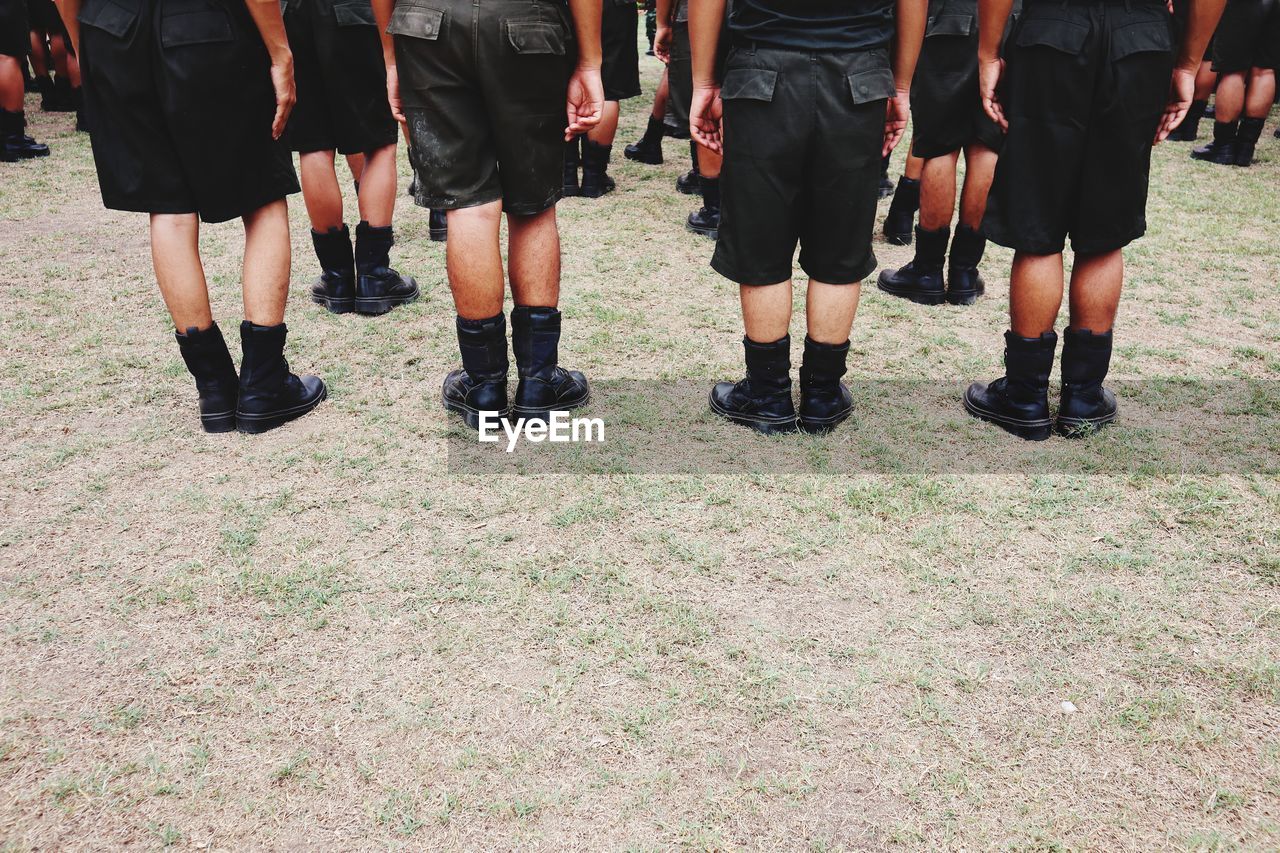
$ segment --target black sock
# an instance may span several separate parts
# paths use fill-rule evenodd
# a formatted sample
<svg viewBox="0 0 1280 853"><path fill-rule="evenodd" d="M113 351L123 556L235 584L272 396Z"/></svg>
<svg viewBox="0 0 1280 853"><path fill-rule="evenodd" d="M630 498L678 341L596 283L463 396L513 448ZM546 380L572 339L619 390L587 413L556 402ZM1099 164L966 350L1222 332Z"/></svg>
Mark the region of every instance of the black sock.
<svg viewBox="0 0 1280 853"><path fill-rule="evenodd" d="M1232 143L1236 140L1238 129L1238 121L1229 122L1215 121L1214 128L1214 142L1220 144Z"/></svg>

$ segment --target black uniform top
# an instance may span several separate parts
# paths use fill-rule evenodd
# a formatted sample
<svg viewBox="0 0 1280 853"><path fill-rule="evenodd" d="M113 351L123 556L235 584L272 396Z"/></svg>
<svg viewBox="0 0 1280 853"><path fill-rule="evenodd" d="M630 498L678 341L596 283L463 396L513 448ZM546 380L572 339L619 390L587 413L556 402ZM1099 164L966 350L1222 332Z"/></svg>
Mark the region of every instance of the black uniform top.
<svg viewBox="0 0 1280 853"><path fill-rule="evenodd" d="M864 50L888 46L895 32L894 13L894 0L732 0L728 23L729 29L737 42L754 42L767 46L809 51Z"/></svg>

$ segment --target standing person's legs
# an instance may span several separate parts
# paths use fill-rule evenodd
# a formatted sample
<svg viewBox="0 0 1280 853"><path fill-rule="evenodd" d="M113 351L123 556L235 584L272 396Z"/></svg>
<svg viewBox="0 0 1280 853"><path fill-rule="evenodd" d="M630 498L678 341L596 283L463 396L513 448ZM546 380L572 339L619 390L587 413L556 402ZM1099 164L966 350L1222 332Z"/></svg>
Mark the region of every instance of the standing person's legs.
<svg viewBox="0 0 1280 853"><path fill-rule="evenodd" d="M0 161L7 162L49 155L48 147L37 143L25 133L26 121L23 107L25 91L22 67L29 49L29 26L24 2L18 0L0 5Z"/></svg>
<svg viewBox="0 0 1280 853"><path fill-rule="evenodd" d="M899 269L885 269L877 277L877 288L884 292L919 304L938 305L944 301L946 293L943 272L951 231L950 225L956 202L956 177L960 150L924 159L919 186L919 224L915 230L916 250L913 260Z"/></svg>
<svg viewBox="0 0 1280 853"><path fill-rule="evenodd" d="M640 140L625 147L624 154L627 159L652 165L658 165L663 162L662 141L665 134L664 120L667 109L669 87L668 82L668 70L665 66L656 91L651 112L648 118L646 129Z"/></svg>
<svg viewBox="0 0 1280 853"><path fill-rule="evenodd" d="M601 75L605 101L601 121L581 139L582 178L581 195L587 198L597 198L613 190L616 185L607 172L620 114L620 102L641 95L637 38L638 13L634 2L619 3L615 0L605 0L601 29L602 61Z"/></svg>
<svg viewBox="0 0 1280 853"><path fill-rule="evenodd" d="M505 290L502 259L499 242L502 207L500 200L471 207L449 210L447 214L450 238L446 247L447 273L456 311L460 318L470 321L486 320L502 313Z"/></svg>
<svg viewBox="0 0 1280 853"><path fill-rule="evenodd" d="M912 151L912 140L908 140L905 149L907 153L903 173L898 182L883 225L883 231L886 241L895 245L906 245L911 244L916 213L919 208L921 195L921 180L925 162L922 158L916 157Z"/></svg>
<svg viewBox="0 0 1280 853"><path fill-rule="evenodd" d="M1276 89L1275 71L1270 68L1255 67L1250 70L1243 111L1237 133L1236 166L1247 167L1252 165L1257 144L1267 117L1275 101Z"/></svg>
<svg viewBox="0 0 1280 853"><path fill-rule="evenodd" d="M302 152L299 156L302 191L312 230L318 233L325 233L333 229L342 229L344 222L343 199L335 169L335 150Z"/></svg>
<svg viewBox="0 0 1280 853"><path fill-rule="evenodd" d="M149 221L151 250L154 269L161 294L176 329L203 331L209 329L213 322L207 285L199 250L199 220L195 213L181 214L152 214Z"/></svg>
<svg viewBox="0 0 1280 853"><path fill-rule="evenodd" d="M245 320L259 326L276 326L283 323L288 293L291 263L291 245L289 235L288 208L285 199L280 199L242 216L245 233L242 288Z"/></svg>

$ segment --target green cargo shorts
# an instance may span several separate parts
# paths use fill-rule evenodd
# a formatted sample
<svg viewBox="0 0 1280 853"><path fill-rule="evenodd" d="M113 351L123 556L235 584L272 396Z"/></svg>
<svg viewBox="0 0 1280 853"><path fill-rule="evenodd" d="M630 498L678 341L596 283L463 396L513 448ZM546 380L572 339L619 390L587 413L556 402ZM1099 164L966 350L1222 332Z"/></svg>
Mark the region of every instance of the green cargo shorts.
<svg viewBox="0 0 1280 853"><path fill-rule="evenodd" d="M542 0L398 0L388 30L394 37L401 99L410 134L409 156L419 182L415 200L421 206L443 210L476 206L501 200L506 213L528 216L551 208L562 196L563 135L566 124L566 90L574 44L567 10L559 3Z"/></svg>

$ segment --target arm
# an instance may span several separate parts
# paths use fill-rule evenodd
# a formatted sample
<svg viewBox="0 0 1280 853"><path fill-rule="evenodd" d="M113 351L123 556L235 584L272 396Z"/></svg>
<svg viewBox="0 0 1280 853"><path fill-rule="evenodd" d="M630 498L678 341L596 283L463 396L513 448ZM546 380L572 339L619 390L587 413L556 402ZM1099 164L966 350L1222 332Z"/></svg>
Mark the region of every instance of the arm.
<svg viewBox="0 0 1280 853"><path fill-rule="evenodd" d="M568 124L565 137L568 141L598 124L603 112L604 94L600 75L601 59L601 38L602 0L569 0L578 44L578 64L569 81L567 93L567 109Z"/></svg>
<svg viewBox="0 0 1280 853"><path fill-rule="evenodd" d="M1206 47L1217 25L1227 0L1190 0L1187 25L1183 40L1179 50L1171 81L1169 100L1157 131L1155 142L1163 141L1173 129L1181 123L1194 96L1194 80Z"/></svg>
<svg viewBox="0 0 1280 853"><path fill-rule="evenodd" d="M887 106L885 136L882 155L888 155L902 138L910 115L910 91L912 80L923 42L928 12L928 0L896 0L896 33L893 55L893 70L895 85L895 95Z"/></svg>
<svg viewBox="0 0 1280 853"><path fill-rule="evenodd" d="M655 11L656 28L654 42L654 53L659 60L665 63L669 63L670 57L670 49L672 34L673 0L656 0Z"/></svg>
<svg viewBox="0 0 1280 853"><path fill-rule="evenodd" d="M65 27L71 40L73 49L79 54L79 25L78 18L81 6L81 0L56 0L56 4Z"/></svg>
<svg viewBox="0 0 1280 853"><path fill-rule="evenodd" d="M280 139L296 99L292 55L288 42L278 0L244 0L244 1L270 57L271 65L271 76L276 95L277 109L272 125L272 135L274 139Z"/></svg>
<svg viewBox="0 0 1280 853"><path fill-rule="evenodd" d="M720 97L720 82L714 75L721 31L725 20L726 0L689 0L689 23L694 90L690 112L690 132L696 142L712 151L722 152L721 122L723 115L723 108Z"/></svg>
<svg viewBox="0 0 1280 853"><path fill-rule="evenodd" d="M1004 130L1008 130L1008 123L998 99L998 89L1004 70L1004 62L1000 55L1001 43L1012 7L1013 0L979 0L979 52L978 57L980 94L985 113Z"/></svg>
<svg viewBox="0 0 1280 853"><path fill-rule="evenodd" d="M406 120L403 114L399 93L398 73L394 48L393 37L387 32L395 5L395 0L371 0L381 42L386 73L386 80L388 99L393 118L403 124Z"/></svg>

